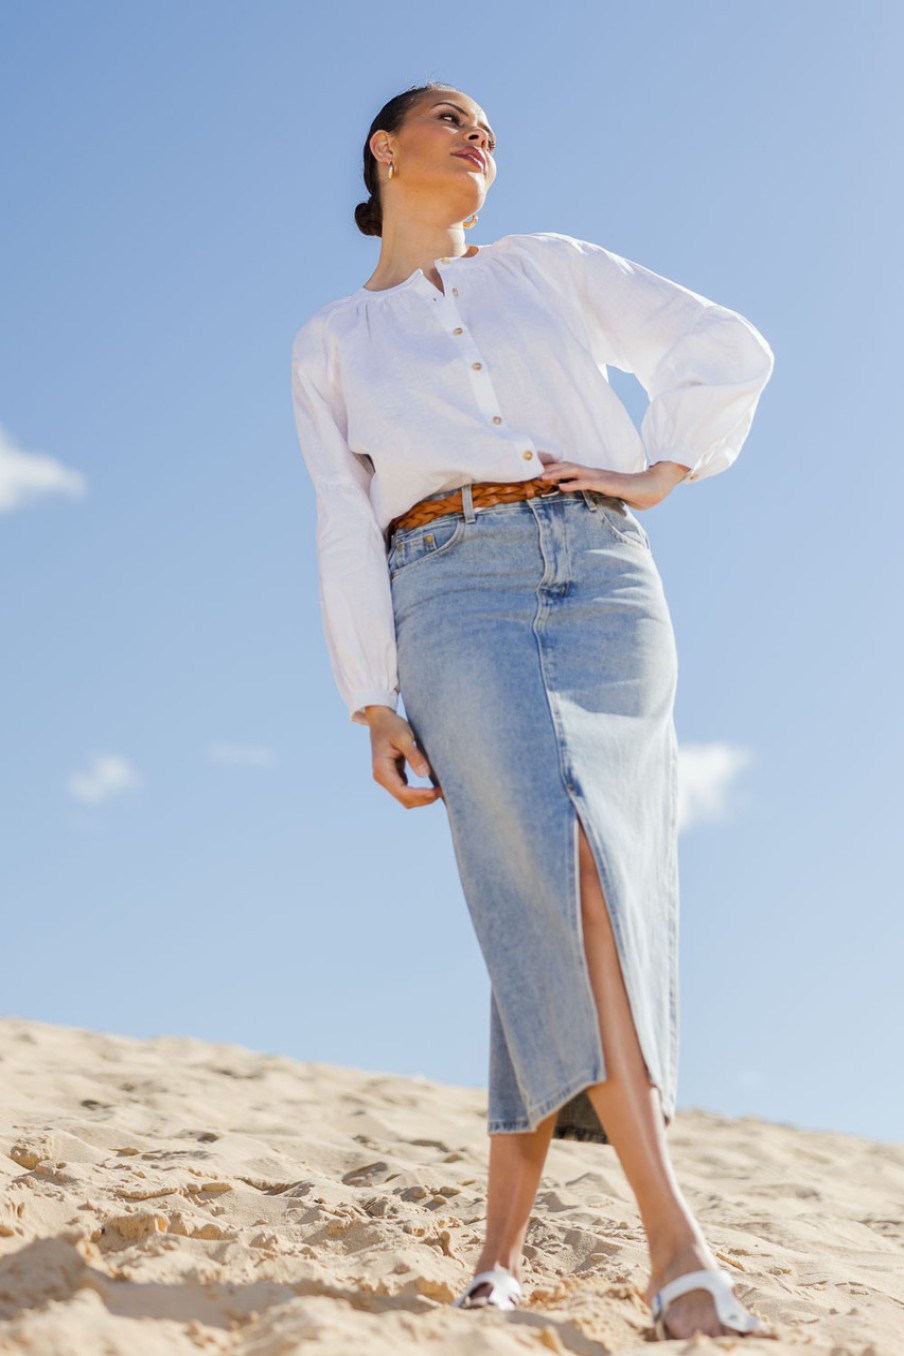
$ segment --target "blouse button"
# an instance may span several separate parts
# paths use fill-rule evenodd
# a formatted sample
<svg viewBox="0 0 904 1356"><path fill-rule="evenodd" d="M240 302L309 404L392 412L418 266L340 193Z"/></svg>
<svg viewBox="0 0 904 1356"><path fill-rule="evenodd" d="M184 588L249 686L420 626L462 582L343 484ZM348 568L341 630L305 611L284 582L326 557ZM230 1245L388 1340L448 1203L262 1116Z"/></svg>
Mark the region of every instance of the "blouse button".
<svg viewBox="0 0 904 1356"><path fill-rule="evenodd" d="M471 364L474 370L479 370L483 367L481 362L475 362Z"/></svg>
<svg viewBox="0 0 904 1356"><path fill-rule="evenodd" d="M502 421L501 417L497 415L498 416L494 416L492 422L497 425L501 423Z"/></svg>
<svg viewBox="0 0 904 1356"><path fill-rule="evenodd" d="M456 296L459 294L458 289L456 288L452 288L452 294Z"/></svg>
<svg viewBox="0 0 904 1356"><path fill-rule="evenodd" d="M450 257L441 257L440 262L445 263L443 264L450 262Z"/></svg>
<svg viewBox="0 0 904 1356"><path fill-rule="evenodd" d="M529 450L525 450L522 455L523 455L523 459L528 460L533 457L533 452Z"/></svg>
<svg viewBox="0 0 904 1356"><path fill-rule="evenodd" d="M462 327L457 327L453 331L454 335L459 335L464 332Z"/></svg>

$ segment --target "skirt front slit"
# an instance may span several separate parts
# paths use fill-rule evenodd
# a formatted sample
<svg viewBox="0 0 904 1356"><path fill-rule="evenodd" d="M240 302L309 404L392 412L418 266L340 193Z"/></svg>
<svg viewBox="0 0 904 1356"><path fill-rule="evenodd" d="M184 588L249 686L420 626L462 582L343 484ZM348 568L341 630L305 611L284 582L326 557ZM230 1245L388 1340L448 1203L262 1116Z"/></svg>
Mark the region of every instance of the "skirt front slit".
<svg viewBox="0 0 904 1356"><path fill-rule="evenodd" d="M642 526L620 501L587 492L517 501L461 516L446 515L394 536L389 556L401 692L407 717L443 791L461 885L490 980L488 1133L525 1132L556 1111L554 1137L609 1141L585 1090L606 1078L605 1060L583 939L578 864L578 821L583 826L600 878L648 1078L659 1088L666 1126L675 1115L678 1033L677 751L673 720L677 667L673 630L660 577Z"/></svg>

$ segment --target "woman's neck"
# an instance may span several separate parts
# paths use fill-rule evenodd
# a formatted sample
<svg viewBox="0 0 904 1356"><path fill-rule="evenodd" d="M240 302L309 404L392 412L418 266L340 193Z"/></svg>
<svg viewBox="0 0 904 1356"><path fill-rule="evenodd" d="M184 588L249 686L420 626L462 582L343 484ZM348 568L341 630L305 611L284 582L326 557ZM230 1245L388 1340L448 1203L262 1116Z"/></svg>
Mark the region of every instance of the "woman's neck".
<svg viewBox="0 0 904 1356"><path fill-rule="evenodd" d="M382 238L381 253L375 270L364 286L372 290L381 290L392 287L404 281L420 268L433 283L439 286L439 278L434 267L435 261L475 254L479 247L466 245L463 227L459 225L438 228L432 223L420 232L407 229L403 240L388 225Z"/></svg>

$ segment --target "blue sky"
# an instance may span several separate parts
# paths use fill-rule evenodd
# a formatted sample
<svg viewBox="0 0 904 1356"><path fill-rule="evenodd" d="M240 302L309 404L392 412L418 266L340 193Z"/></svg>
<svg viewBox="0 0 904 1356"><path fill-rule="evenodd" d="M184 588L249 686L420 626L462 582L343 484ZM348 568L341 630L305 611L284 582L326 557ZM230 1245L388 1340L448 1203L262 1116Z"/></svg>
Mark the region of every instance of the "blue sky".
<svg viewBox="0 0 904 1356"><path fill-rule="evenodd" d="M899 5L803 3L500 4L459 11L415 4L121 3L38 0L0 13L4 205L0 221L0 616L4 645L0 801L5 1013L137 1036L183 1034L311 1059L484 1085L490 990L460 892L443 804L407 813L371 780L368 731L349 722L329 672L317 601L313 495L292 425L289 361L293 333L319 305L362 284L375 269L380 243L355 228L362 146L373 115L392 94L430 78L455 84L483 104L498 136L498 176L469 240L488 242L513 231L556 230L600 243L746 315L768 338L777 361L740 460L725 474L681 487L644 517L671 604L681 659L676 723L685 757L678 1106L900 1140L904 1106L895 1078L903 1023L900 845L899 359L901 355ZM632 377L611 376L638 423L646 400Z"/></svg>

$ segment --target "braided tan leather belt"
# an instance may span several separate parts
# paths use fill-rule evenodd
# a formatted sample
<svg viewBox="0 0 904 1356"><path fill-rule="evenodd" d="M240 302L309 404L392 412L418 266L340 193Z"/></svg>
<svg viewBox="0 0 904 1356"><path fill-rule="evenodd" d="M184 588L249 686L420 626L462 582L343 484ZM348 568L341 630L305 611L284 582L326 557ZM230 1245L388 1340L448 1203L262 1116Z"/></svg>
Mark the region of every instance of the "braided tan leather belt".
<svg viewBox="0 0 904 1356"><path fill-rule="evenodd" d="M538 477L520 482L475 482L471 486L474 509L513 502L533 497L568 492L560 490L555 484ZM432 497L423 499L417 502L408 510L391 521L388 528L389 538L399 528L406 529L421 526L442 515L463 512L462 493L460 489L438 498Z"/></svg>

